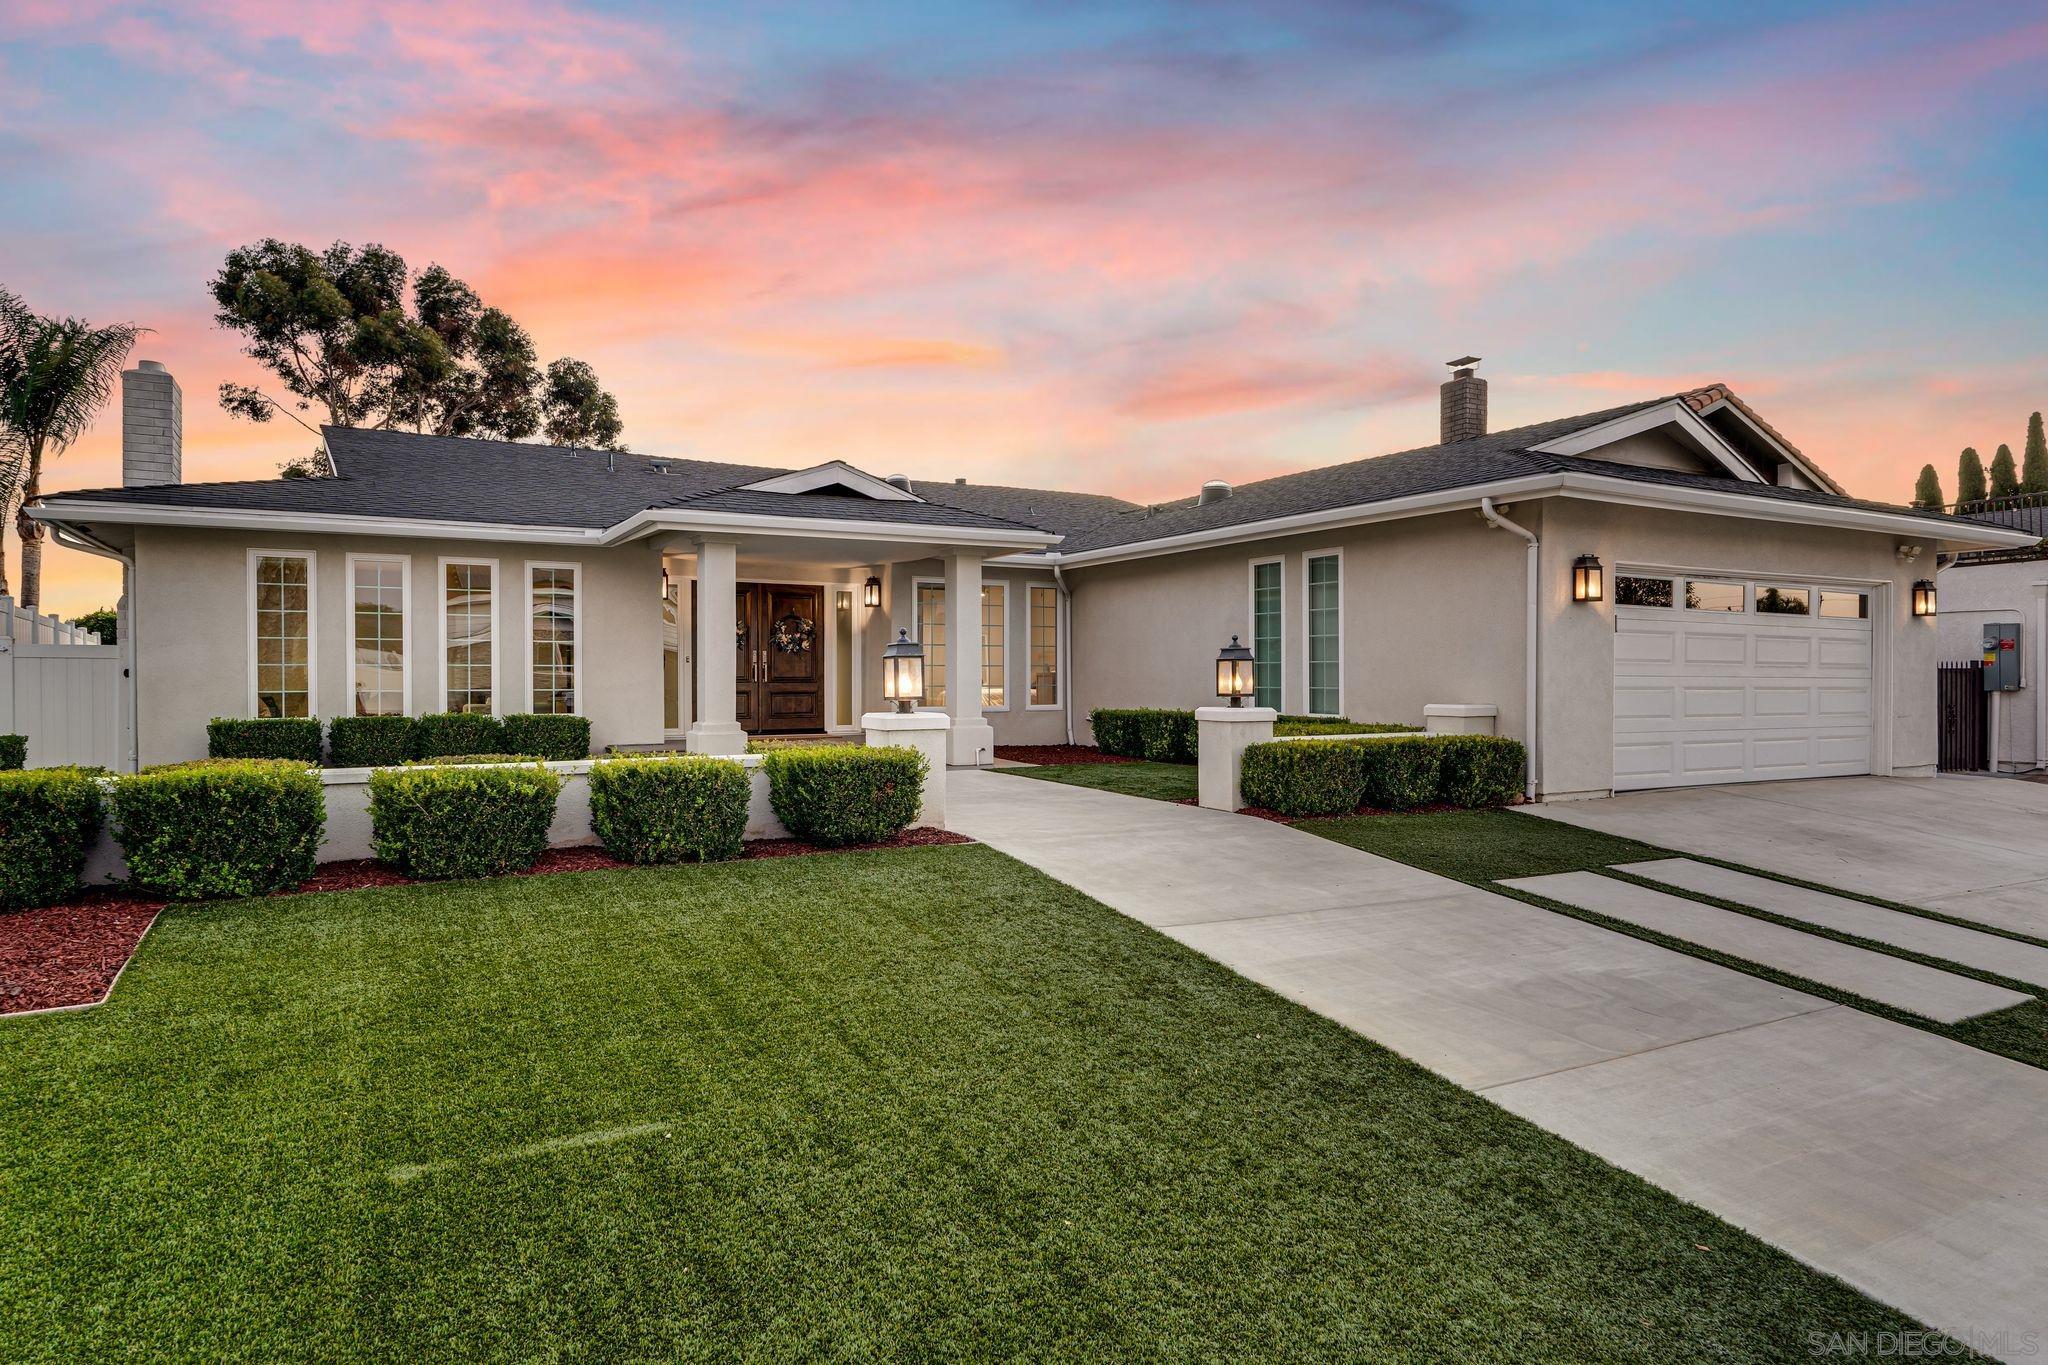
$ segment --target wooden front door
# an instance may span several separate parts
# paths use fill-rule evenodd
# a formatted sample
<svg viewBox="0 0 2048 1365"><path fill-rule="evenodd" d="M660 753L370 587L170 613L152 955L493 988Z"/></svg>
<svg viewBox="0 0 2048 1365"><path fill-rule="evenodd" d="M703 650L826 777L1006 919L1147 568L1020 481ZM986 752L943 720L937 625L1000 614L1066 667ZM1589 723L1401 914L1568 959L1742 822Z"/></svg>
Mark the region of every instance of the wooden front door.
<svg viewBox="0 0 2048 1365"><path fill-rule="evenodd" d="M743 630L739 668L737 708L740 724L750 733L820 731L825 728L822 590L814 586L746 584L738 588L738 618Z"/></svg>

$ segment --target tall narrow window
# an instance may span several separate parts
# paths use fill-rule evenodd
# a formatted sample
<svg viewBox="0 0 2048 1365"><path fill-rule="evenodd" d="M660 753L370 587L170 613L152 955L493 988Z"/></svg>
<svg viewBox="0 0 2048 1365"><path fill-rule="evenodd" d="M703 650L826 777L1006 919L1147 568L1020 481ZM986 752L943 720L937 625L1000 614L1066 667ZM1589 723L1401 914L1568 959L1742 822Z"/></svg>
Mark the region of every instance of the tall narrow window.
<svg viewBox="0 0 2048 1365"><path fill-rule="evenodd" d="M264 554L252 558L254 681L253 710L259 717L307 717L314 714L312 687L312 558L305 555Z"/></svg>
<svg viewBox="0 0 2048 1365"><path fill-rule="evenodd" d="M932 582L920 582L915 585L917 636L925 650L924 673L924 705L942 709L946 704L946 641L944 584Z"/></svg>
<svg viewBox="0 0 2048 1365"><path fill-rule="evenodd" d="M352 688L355 715L403 715L406 711L405 668L406 562L401 559L350 559Z"/></svg>
<svg viewBox="0 0 2048 1365"><path fill-rule="evenodd" d="M577 567L572 565L528 565L531 628L532 710L538 714L575 714L577 710Z"/></svg>
<svg viewBox="0 0 2048 1365"><path fill-rule="evenodd" d="M443 628L445 675L445 709L454 712L492 713L494 700L494 563L485 562L450 562L443 566Z"/></svg>
<svg viewBox="0 0 2048 1365"><path fill-rule="evenodd" d="M981 706L1004 710L1007 706L1006 665L1005 645L1006 638L1007 600L1006 585L1002 583L983 583L981 595L980 673Z"/></svg>
<svg viewBox="0 0 2048 1365"><path fill-rule="evenodd" d="M1031 585L1028 590L1029 629L1030 707L1051 707L1059 705L1057 589L1050 586Z"/></svg>
<svg viewBox="0 0 2048 1365"><path fill-rule="evenodd" d="M1308 659L1308 712L1321 715L1341 714L1341 557L1335 553L1310 556L1305 562Z"/></svg>
<svg viewBox="0 0 2048 1365"><path fill-rule="evenodd" d="M1277 559L1254 563L1252 570L1252 597L1255 705L1282 709L1284 673L1283 662L1283 563Z"/></svg>
<svg viewBox="0 0 2048 1365"><path fill-rule="evenodd" d="M853 722L854 655L854 630L853 595L851 591L837 591L835 595L834 628L835 701L834 706L835 724L849 727Z"/></svg>

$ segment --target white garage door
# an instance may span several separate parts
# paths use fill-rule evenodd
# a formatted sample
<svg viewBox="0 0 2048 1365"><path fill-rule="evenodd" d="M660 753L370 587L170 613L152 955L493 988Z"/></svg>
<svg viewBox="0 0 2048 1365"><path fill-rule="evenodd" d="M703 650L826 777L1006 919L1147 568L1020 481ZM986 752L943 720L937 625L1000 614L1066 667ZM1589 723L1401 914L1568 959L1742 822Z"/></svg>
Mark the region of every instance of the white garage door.
<svg viewBox="0 0 2048 1365"><path fill-rule="evenodd" d="M1872 634L1868 591L1817 586L1794 578L1708 579L1623 570L1615 573L1614 788L1620 790L1868 773L1872 755Z"/></svg>

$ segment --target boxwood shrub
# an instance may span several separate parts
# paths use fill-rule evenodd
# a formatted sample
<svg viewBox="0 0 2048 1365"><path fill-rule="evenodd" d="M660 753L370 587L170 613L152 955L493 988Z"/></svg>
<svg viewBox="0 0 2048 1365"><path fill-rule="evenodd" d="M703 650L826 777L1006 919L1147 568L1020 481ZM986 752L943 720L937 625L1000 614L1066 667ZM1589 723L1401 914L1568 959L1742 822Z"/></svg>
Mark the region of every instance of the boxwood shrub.
<svg viewBox="0 0 2048 1365"><path fill-rule="evenodd" d="M506 750L535 754L549 760L576 760L591 757L590 722L586 717L572 715L512 714L503 719L503 746Z"/></svg>
<svg viewBox="0 0 2048 1365"><path fill-rule="evenodd" d="M762 756L761 763L769 778L772 809L794 836L824 847L884 841L912 825L920 812L927 763L921 752L904 747L806 746L777 750Z"/></svg>
<svg viewBox="0 0 2048 1365"><path fill-rule="evenodd" d="M409 760L402 766L415 767L461 765L532 764L544 761L536 754L483 753L479 754L454 754Z"/></svg>
<svg viewBox="0 0 2048 1365"><path fill-rule="evenodd" d="M1110 754L1159 762L1192 764L1197 758L1197 727L1193 711L1157 708L1097 709L1090 712L1090 723L1099 749Z"/></svg>
<svg viewBox="0 0 2048 1365"><path fill-rule="evenodd" d="M208 757L222 759L269 759L288 760L316 766L321 762L322 738L321 724L317 718L273 718L214 718L208 722Z"/></svg>
<svg viewBox="0 0 2048 1365"><path fill-rule="evenodd" d="M562 779L538 764L531 766L486 768L440 765L376 769L369 781L373 846L379 858L411 876L434 879L505 875L532 866L544 853Z"/></svg>
<svg viewBox="0 0 2048 1365"><path fill-rule="evenodd" d="M399 715L337 716L328 725L328 762L333 767L354 768L398 765L414 757L417 753L418 723L411 717Z"/></svg>
<svg viewBox="0 0 2048 1365"><path fill-rule="evenodd" d="M1444 803L1464 807L1499 807L1510 803L1524 791L1525 747L1515 739L1491 735L1441 736L1442 762L1439 799Z"/></svg>
<svg viewBox="0 0 2048 1365"><path fill-rule="evenodd" d="M593 764L589 776L592 826L607 852L634 863L705 861L737 857L742 851L751 784L745 766L727 759L618 757Z"/></svg>
<svg viewBox="0 0 2048 1365"><path fill-rule="evenodd" d="M74 768L48 768L0 773L0 910L13 910L57 904L77 889L87 856L102 819L102 791L90 772Z"/></svg>
<svg viewBox="0 0 2048 1365"><path fill-rule="evenodd" d="M451 755L496 754L509 752L512 746L507 743L502 722L489 714L444 712L422 715L417 722L417 754L424 758Z"/></svg>
<svg viewBox="0 0 2048 1365"><path fill-rule="evenodd" d="M1417 727L1393 723L1373 722L1359 722L1337 717L1282 714L1275 719L1275 737L1286 736L1339 735L1398 733L1421 733Z"/></svg>
<svg viewBox="0 0 2048 1365"><path fill-rule="evenodd" d="M1372 740L1319 740L1257 744L1246 748L1241 781L1245 801L1293 818L1344 814L1362 807L1398 811L1431 805L1478 807L1506 805L1522 790L1523 750L1519 741L1493 736L1420 736Z"/></svg>
<svg viewBox="0 0 2048 1365"><path fill-rule="evenodd" d="M25 766L27 741L26 736L13 734L0 734L0 771L22 770Z"/></svg>
<svg viewBox="0 0 2048 1365"><path fill-rule="evenodd" d="M1267 809L1292 818L1341 814L1355 810L1362 802L1363 785L1359 759L1360 744L1333 741L1305 743L1263 743L1250 745L1244 752L1241 779L1243 799L1251 806Z"/></svg>
<svg viewBox="0 0 2048 1365"><path fill-rule="evenodd" d="M297 886L312 874L325 823L324 793L318 775L300 761L222 759L152 768L114 782L112 799L114 831L136 885L177 900L259 895Z"/></svg>

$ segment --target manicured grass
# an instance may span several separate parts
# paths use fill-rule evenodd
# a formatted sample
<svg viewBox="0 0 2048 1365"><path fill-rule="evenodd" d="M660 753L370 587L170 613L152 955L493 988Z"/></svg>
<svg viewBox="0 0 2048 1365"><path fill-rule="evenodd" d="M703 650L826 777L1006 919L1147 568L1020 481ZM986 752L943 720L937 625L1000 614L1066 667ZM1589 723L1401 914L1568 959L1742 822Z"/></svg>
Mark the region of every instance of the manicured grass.
<svg viewBox="0 0 2048 1365"><path fill-rule="evenodd" d="M1198 794L1198 770L1196 765L1142 762L1074 764L994 769L1005 774L1166 801L1195 800Z"/></svg>
<svg viewBox="0 0 2048 1365"><path fill-rule="evenodd" d="M1616 864L1693 855L1513 811L1487 810L1436 814L1351 817L1300 822L1304 831L1551 909L2037 1066L2048 1068L2048 1006L2037 986L1728 901L1611 871ZM1588 910L1495 882L1572 871L1597 871L1668 894L1685 897L2035 995L2034 1001L1955 1024L1937 1023L1853 993L1704 948ZM1713 859L1699 859L1770 878L1768 871ZM1837 895L1908 909L1833 888L1820 887Z"/></svg>
<svg viewBox="0 0 2048 1365"><path fill-rule="evenodd" d="M1798 1358L1813 1333L1912 1329L1901 1315L983 846L422 886L171 909L108 1004L86 1014L0 1022L0 1359L664 1358L1665 1360Z"/></svg>

